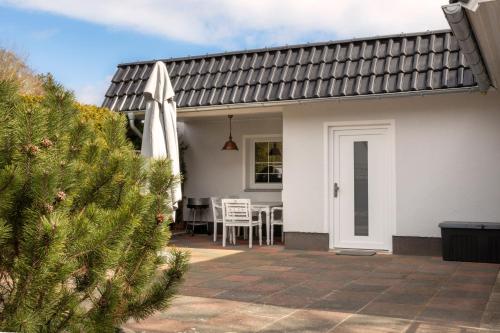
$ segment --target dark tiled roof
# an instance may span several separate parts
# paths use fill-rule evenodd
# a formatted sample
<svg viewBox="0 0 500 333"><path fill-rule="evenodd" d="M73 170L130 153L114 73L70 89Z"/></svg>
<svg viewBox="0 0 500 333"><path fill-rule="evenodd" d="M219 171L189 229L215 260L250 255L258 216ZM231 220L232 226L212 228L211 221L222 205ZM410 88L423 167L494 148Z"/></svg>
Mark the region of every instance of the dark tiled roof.
<svg viewBox="0 0 500 333"><path fill-rule="evenodd" d="M310 44L170 59L163 60L167 66L176 95L175 99L179 107L194 107L241 103L263 102L392 93L431 90L475 86L476 82L454 37L449 30L423 33ZM142 92L155 61L119 64L102 105L117 111L142 110L146 108Z"/></svg>

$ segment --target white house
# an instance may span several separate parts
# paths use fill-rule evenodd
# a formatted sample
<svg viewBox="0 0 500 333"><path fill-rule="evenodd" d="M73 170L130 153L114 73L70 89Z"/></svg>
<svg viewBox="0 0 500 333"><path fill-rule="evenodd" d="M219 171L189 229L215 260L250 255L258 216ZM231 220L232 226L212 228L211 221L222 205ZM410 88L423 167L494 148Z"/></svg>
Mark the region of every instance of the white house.
<svg viewBox="0 0 500 333"><path fill-rule="evenodd" d="M354 248L376 249L408 254L435 254L440 252L440 231L438 224L442 221L500 221L500 95L497 89L500 79L500 0L480 1L476 12L466 9L459 2L442 7L452 30L427 32L240 51L163 60L167 66L176 94L180 132L189 147L186 152L187 176L185 195L189 197L236 195L260 201L282 201L284 210L285 247L305 249ZM145 106L142 90L155 61L119 64L103 104L113 110L132 114L141 119ZM229 132L228 115L232 115L232 135L240 151L221 151Z"/></svg>

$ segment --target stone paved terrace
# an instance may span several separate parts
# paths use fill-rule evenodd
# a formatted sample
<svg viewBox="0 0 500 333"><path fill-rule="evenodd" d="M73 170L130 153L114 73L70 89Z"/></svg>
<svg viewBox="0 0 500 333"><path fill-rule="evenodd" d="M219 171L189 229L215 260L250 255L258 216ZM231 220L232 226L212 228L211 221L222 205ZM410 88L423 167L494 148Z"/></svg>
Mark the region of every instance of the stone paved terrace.
<svg viewBox="0 0 500 333"><path fill-rule="evenodd" d="M282 246L257 246L249 250L245 243L223 249L220 244L213 244L208 236L200 235L193 237L181 236L173 241L177 246L190 249L192 256L192 264L185 283L176 299L168 310L140 322L129 321L124 328L136 332L283 332L303 333L308 332L453 332L461 333L484 332L500 332L500 265L475 263L446 262L436 257L422 257L387 255L364 257L339 256L332 253L284 250Z"/></svg>

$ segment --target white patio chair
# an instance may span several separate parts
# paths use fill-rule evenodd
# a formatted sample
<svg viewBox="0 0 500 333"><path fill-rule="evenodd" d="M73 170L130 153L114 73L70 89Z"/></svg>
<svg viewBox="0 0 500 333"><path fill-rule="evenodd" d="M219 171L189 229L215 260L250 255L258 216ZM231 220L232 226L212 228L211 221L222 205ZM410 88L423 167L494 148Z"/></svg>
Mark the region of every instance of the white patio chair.
<svg viewBox="0 0 500 333"><path fill-rule="evenodd" d="M213 217L213 241L216 242L217 240L217 233L218 223L223 224L222 213L222 206L221 199L217 197L211 197L211 202ZM231 231L229 234L229 239L230 243L233 242L233 234Z"/></svg>
<svg viewBox="0 0 500 333"><path fill-rule="evenodd" d="M262 224L261 213L255 220L252 217L251 199L222 199L223 236L223 247L226 247L226 237L227 227L233 227L232 231L229 231L234 234L234 227L248 227L249 237L249 248L252 248L253 234L253 228L258 226L259 241L259 245L262 246ZM235 237L233 237L233 242L235 245Z"/></svg>
<svg viewBox="0 0 500 333"><path fill-rule="evenodd" d="M270 224L270 229L271 245L273 245L274 241L274 226L276 225L280 225L281 227L281 242L283 243L284 239L283 226L283 207L272 207L270 213L271 217Z"/></svg>
<svg viewBox="0 0 500 333"><path fill-rule="evenodd" d="M229 236L229 237L231 243L231 237L233 237L233 240L232 242L235 246L236 242L236 236L239 237L241 236L241 229L243 229L243 238L245 241L248 237L248 229L244 228L236 227L238 228L231 228L232 232ZM235 194L227 196L227 198L232 199L238 199L241 197L238 195L233 195ZM254 210L254 216L256 212Z"/></svg>

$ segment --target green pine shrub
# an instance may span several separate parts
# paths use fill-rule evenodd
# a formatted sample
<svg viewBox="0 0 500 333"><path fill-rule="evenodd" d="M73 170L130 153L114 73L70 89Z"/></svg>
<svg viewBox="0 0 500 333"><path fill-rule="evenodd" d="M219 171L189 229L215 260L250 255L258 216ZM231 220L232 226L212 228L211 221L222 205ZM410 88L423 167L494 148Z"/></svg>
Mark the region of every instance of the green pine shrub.
<svg viewBox="0 0 500 333"><path fill-rule="evenodd" d="M75 101L75 108L78 110L79 118L83 121L90 124L90 125L98 130L102 129L103 124L109 116L110 110L106 108L95 106L96 105L82 104Z"/></svg>
<svg viewBox="0 0 500 333"><path fill-rule="evenodd" d="M168 202L171 187L179 180L171 175L169 160L154 160L145 167L145 161L134 152L132 145L126 137L126 119L117 113L98 110L99 118L94 121L78 110L73 95L48 77L44 84L44 93L41 97L31 98L20 95L14 83L0 80L0 331L35 332L112 332L129 318L142 319L168 306L187 269L188 254L172 248L166 258L159 255L170 239L169 224L171 212Z"/></svg>

